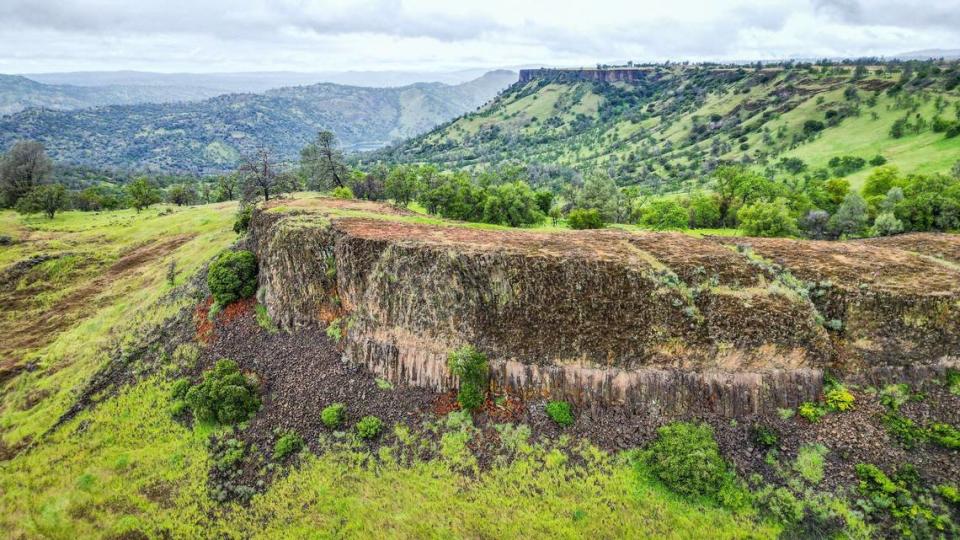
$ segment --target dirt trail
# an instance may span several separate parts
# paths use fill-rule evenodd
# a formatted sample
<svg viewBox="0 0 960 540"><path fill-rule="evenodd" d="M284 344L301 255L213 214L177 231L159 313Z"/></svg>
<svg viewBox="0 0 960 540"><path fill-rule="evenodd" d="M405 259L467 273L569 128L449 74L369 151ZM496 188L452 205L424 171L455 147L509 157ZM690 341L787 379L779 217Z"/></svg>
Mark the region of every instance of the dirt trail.
<svg viewBox="0 0 960 540"><path fill-rule="evenodd" d="M40 347L53 340L56 335L76 322L89 312L90 300L109 289L114 283L130 276L149 263L167 255L194 238L196 234L181 234L173 237L157 240L133 249L118 259L93 279L65 296L55 304L35 317L27 317L12 321L13 326L6 333L9 337L0 346L0 384L18 374L25 367L19 363L20 356L15 352ZM0 292L0 305L7 305L16 291ZM109 296L101 300L108 301Z"/></svg>

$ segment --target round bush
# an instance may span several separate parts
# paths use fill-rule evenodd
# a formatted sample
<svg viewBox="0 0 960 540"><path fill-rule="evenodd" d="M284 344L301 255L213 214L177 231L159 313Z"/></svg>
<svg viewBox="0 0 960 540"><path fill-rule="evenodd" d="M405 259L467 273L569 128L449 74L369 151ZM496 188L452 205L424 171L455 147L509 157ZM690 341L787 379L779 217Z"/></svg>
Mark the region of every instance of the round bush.
<svg viewBox="0 0 960 540"><path fill-rule="evenodd" d="M204 372L202 381L188 390L185 396L185 400L198 420L228 424L246 421L261 405L256 386L241 373L236 363L229 359L220 359L213 369ZM181 384L173 389L182 392Z"/></svg>
<svg viewBox="0 0 960 540"><path fill-rule="evenodd" d="M546 407L546 413L555 423L562 427L566 427L572 425L574 422L574 418L571 405L564 401L550 401Z"/></svg>
<svg viewBox="0 0 960 540"><path fill-rule="evenodd" d="M369 440L378 436L382 430L383 424L381 420L374 416L366 416L357 423L356 427L357 433L360 438Z"/></svg>
<svg viewBox="0 0 960 540"><path fill-rule="evenodd" d="M241 251L228 251L221 254L210 264L207 278L207 282L216 303L223 306L240 299L250 297L256 292L257 284L257 264L253 253L245 250Z"/></svg>
<svg viewBox="0 0 960 540"><path fill-rule="evenodd" d="M334 429L342 425L345 420L346 414L346 406L342 403L335 403L323 409L321 413L321 419L325 426L331 429Z"/></svg>
<svg viewBox="0 0 960 540"><path fill-rule="evenodd" d="M728 481L729 475L727 466L721 456L711 427L705 423L700 425L684 422L678 422L658 428L658 437L649 447L649 461L652 471L662 482L675 491L684 495L716 497Z"/></svg>
<svg viewBox="0 0 960 540"><path fill-rule="evenodd" d="M605 223L598 209L577 209L571 211L567 217L568 224L573 229L581 230L588 229L598 229L603 228Z"/></svg>

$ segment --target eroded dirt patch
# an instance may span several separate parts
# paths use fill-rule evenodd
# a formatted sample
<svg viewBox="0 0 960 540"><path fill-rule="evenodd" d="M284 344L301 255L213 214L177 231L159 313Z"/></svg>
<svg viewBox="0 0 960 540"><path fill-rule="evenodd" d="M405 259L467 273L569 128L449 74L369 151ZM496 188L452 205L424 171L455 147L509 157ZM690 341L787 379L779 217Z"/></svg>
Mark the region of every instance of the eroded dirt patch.
<svg viewBox="0 0 960 540"><path fill-rule="evenodd" d="M196 234L183 234L151 242L131 250L112 263L92 279L73 290L50 307L35 316L30 315L21 317L0 320L0 331L9 338L0 343L0 373L14 369L19 360L18 351L39 348L53 340L57 334L77 322L98 306L108 302L110 298L109 289L117 282L133 275L146 265L167 255L194 238ZM20 304L17 290L8 288L0 293L0 305L7 307ZM100 296L98 303L92 301ZM31 263L33 268L39 263ZM108 293L106 297L102 297L103 293ZM36 294L36 290L29 293Z"/></svg>

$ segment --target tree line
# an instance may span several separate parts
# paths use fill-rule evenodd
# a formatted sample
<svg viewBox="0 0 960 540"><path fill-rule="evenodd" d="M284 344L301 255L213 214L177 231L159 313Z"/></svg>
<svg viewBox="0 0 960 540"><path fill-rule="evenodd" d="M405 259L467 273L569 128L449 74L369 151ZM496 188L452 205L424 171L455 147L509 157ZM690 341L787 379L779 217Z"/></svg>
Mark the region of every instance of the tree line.
<svg viewBox="0 0 960 540"><path fill-rule="evenodd" d="M280 163L268 148L243 157L235 173L161 186L142 176L117 189L97 186L71 192L50 177L53 166L39 142L18 142L0 161L0 189L3 205L27 213L44 213L52 218L61 209L95 210L130 207L140 210L161 201L182 205L239 199L246 202L271 199L302 189L328 192L338 197L390 202L404 207L415 201L432 214L451 219L516 227L536 225L548 220L557 225L562 221L572 228L599 228L611 223L634 224L653 230L737 228L752 236L801 236L814 239L835 239L918 231L950 231L960 229L960 160L949 174L903 174L878 156L870 161L874 167L861 190L854 190L842 175L864 166L863 160L835 159L828 167L807 173L803 161L783 158L775 167L762 171L742 165L718 166L700 191L682 195L655 195L637 186L618 186L607 174L559 175L535 166L507 164L478 171L444 170L428 164L349 166L333 132L320 131L315 140L302 149L299 164Z"/></svg>

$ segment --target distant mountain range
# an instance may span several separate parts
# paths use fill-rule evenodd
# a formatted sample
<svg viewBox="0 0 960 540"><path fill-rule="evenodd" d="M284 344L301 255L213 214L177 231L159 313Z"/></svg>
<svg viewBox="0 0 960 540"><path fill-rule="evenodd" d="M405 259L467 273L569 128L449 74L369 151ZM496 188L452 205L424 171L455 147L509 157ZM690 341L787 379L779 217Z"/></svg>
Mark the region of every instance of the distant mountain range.
<svg viewBox="0 0 960 540"><path fill-rule="evenodd" d="M31 107L40 107L67 110L106 105L148 103L165 103L204 99L225 93L216 89L187 85L164 85L110 84L95 86L81 86L65 84L46 84L21 76L0 74L0 115L15 113Z"/></svg>
<svg viewBox="0 0 960 540"><path fill-rule="evenodd" d="M91 94L75 91L83 87L45 85L16 76L1 79L34 91L33 99L40 106L78 110L55 110L51 108L32 108L0 117L0 151L21 139L41 140L56 161L85 166L173 172L208 173L232 169L241 155L263 145L272 148L281 159L293 160L320 128L334 130L347 150L369 150L427 131L435 126L481 106L518 79L516 72L499 70L462 84L422 83L390 88L373 88L326 83L273 89L260 94L240 93L221 95L203 100L172 103L144 103L82 108L108 98L97 94L103 88L150 88L163 95L160 89L198 87L101 86L89 89ZM171 101L176 92L170 92L164 101Z"/></svg>
<svg viewBox="0 0 960 540"><path fill-rule="evenodd" d="M213 73L162 73L135 71L98 71L24 74L26 78L45 84L84 86L152 86L198 88L223 93L257 93L280 87L311 85L324 82L344 85L372 87L398 87L424 82L437 82L454 85L470 81L480 77L492 70L479 68L453 71L343 71L297 72L290 71Z"/></svg>

